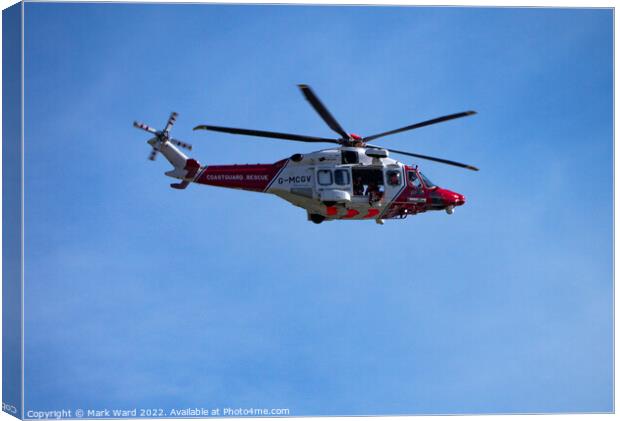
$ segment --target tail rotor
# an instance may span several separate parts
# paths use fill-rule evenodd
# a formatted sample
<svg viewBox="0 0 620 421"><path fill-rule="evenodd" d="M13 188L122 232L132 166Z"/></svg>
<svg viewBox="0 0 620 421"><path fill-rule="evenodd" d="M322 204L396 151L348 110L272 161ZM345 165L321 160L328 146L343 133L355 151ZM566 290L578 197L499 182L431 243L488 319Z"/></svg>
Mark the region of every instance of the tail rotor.
<svg viewBox="0 0 620 421"><path fill-rule="evenodd" d="M164 145L168 142L185 149L191 150L192 146L191 144L175 139L170 138L169 132L175 123L178 115L176 112L172 112L164 129L159 131L141 122L134 121L133 125L134 127L148 132L156 136L147 142L152 146L152 150L148 157L149 160L154 161Z"/></svg>

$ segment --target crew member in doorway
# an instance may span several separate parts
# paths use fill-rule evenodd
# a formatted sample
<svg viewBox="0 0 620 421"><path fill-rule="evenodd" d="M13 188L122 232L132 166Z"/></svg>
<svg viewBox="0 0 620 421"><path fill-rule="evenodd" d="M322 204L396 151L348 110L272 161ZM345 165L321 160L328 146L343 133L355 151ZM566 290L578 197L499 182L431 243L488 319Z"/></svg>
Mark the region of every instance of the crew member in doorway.
<svg viewBox="0 0 620 421"><path fill-rule="evenodd" d="M353 186L353 193L354 195L363 196L364 194L364 188L363 181L361 176L358 176L355 180Z"/></svg>
<svg viewBox="0 0 620 421"><path fill-rule="evenodd" d="M368 187L366 190L366 194L369 198L369 202L371 205L375 203L380 201L382 199L383 193L380 191L378 183L373 181L369 183Z"/></svg>

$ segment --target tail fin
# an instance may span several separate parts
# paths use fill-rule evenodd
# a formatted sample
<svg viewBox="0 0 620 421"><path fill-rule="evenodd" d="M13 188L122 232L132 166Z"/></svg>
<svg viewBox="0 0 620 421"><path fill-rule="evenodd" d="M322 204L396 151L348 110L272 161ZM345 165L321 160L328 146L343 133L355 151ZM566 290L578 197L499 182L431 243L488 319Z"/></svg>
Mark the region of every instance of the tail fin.
<svg viewBox="0 0 620 421"><path fill-rule="evenodd" d="M169 186L176 189L185 189L193 181L201 167L199 163L194 159L191 158L187 159L185 164L184 171L186 172L182 179L181 183L173 183ZM176 171L176 167L172 172ZM165 174L172 176L168 173Z"/></svg>

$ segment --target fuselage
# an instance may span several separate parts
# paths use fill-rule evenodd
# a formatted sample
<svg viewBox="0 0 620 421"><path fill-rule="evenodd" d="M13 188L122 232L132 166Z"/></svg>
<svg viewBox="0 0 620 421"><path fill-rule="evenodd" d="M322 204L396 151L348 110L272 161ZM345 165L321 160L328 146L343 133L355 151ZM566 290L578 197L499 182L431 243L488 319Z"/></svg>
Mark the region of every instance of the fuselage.
<svg viewBox="0 0 620 421"><path fill-rule="evenodd" d="M200 167L191 178L194 183L273 194L307 211L309 219L315 222L342 219L347 220L374 219L378 221L385 219L402 218L431 210L445 210L450 214L456 206L465 204L465 196L434 185L415 167L406 165L388 157L386 151L354 147L341 147L304 154L298 154L271 164L237 165L212 165Z"/></svg>

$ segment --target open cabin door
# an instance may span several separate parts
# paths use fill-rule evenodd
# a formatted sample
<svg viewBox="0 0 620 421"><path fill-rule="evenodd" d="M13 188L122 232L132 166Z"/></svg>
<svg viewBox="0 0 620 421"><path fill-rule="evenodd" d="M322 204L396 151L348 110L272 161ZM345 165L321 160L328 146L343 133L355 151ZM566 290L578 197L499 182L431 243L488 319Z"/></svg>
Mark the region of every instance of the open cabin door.
<svg viewBox="0 0 620 421"><path fill-rule="evenodd" d="M385 183L383 169L382 167L363 166L361 165L352 167L352 183L353 201L357 203L368 203L374 206L380 206L383 202L385 190Z"/></svg>

